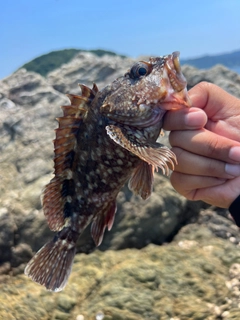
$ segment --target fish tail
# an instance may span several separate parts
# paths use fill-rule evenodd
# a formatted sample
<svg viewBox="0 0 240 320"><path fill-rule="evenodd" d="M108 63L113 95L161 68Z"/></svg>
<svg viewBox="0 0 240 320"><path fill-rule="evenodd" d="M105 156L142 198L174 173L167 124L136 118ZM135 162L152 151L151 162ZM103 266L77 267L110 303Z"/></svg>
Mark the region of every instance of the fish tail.
<svg viewBox="0 0 240 320"><path fill-rule="evenodd" d="M76 244L79 234L75 232L68 227L65 227L52 240L44 245L33 257L27 265L25 269L25 274L29 277L34 281L45 286L49 290L57 292L62 290L65 286L68 280L71 270L76 250Z"/></svg>

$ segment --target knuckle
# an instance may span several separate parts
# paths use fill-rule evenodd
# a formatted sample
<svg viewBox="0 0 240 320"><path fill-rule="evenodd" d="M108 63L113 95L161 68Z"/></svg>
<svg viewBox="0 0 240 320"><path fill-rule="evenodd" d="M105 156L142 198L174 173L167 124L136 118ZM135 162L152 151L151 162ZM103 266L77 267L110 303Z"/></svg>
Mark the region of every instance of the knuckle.
<svg viewBox="0 0 240 320"><path fill-rule="evenodd" d="M214 159L210 159L208 167L208 171L207 173L211 176L216 176L219 174L218 170L219 172L218 168L219 169L217 164L215 160Z"/></svg>
<svg viewBox="0 0 240 320"><path fill-rule="evenodd" d="M207 146L207 153L210 158L215 156L217 152L218 148L219 142L217 137L215 137L210 139L209 139L206 148Z"/></svg>
<svg viewBox="0 0 240 320"><path fill-rule="evenodd" d="M198 87L202 90L206 92L207 92L211 91L213 87L216 87L216 85L210 82L204 81L202 81L198 83Z"/></svg>

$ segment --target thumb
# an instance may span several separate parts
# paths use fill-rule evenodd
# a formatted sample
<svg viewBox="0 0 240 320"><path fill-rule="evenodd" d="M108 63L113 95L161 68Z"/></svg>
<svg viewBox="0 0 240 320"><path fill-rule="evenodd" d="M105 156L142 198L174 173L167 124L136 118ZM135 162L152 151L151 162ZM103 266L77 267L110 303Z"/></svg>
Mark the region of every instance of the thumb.
<svg viewBox="0 0 240 320"><path fill-rule="evenodd" d="M204 110L207 115L211 120L216 121L225 119L234 115L239 115L239 99L238 99L225 91L219 87L211 83L205 82L201 82L192 88L189 92L189 96L191 100L194 107L199 108Z"/></svg>

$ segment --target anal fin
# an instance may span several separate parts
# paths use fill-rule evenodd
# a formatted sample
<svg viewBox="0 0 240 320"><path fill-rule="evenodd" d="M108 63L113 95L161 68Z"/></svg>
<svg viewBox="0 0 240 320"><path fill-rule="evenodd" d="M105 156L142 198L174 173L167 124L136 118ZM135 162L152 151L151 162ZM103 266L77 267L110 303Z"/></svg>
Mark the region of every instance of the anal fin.
<svg viewBox="0 0 240 320"><path fill-rule="evenodd" d="M130 190L131 190L135 193L138 194L145 200L149 198L152 192L154 177L153 175L154 171L154 167L150 164L144 161L141 161L140 163L133 173L129 181L128 185Z"/></svg>
<svg viewBox="0 0 240 320"><path fill-rule="evenodd" d="M111 202L110 203L104 212L99 212L93 221L91 227L91 235L97 247L101 244L106 226L108 229L108 231L110 231L114 222L115 214L117 209L116 205L116 201L115 200Z"/></svg>

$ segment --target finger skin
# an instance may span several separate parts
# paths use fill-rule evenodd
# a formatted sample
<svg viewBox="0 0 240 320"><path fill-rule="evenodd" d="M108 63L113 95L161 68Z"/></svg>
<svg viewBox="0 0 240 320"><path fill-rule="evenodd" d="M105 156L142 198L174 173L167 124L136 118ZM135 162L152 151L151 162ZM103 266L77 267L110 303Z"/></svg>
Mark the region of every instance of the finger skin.
<svg viewBox="0 0 240 320"><path fill-rule="evenodd" d="M233 109L236 109L234 115L239 115L239 107L236 106L239 105L239 99L238 99L225 91L216 85L211 83L205 82L201 82L192 88L189 92L189 96L194 106L195 107L204 110L208 117L215 121L222 119L226 119L233 116Z"/></svg>
<svg viewBox="0 0 240 320"><path fill-rule="evenodd" d="M205 128L220 135L221 135L233 140L239 141L239 137L240 107L240 100L225 91L217 86L213 84L205 82L201 82L190 90L189 93L190 98L194 106L203 110L206 114L208 118Z"/></svg>
<svg viewBox="0 0 240 320"><path fill-rule="evenodd" d="M229 158L230 149L234 146L240 146L240 142L236 142L227 138L221 136L205 129L198 130L173 131L169 134L169 141L172 147L176 147L181 148L187 151L200 156L204 156L209 158L218 160L234 164L240 163L238 160L235 161Z"/></svg>
<svg viewBox="0 0 240 320"><path fill-rule="evenodd" d="M236 186L240 186L240 177L228 180L220 180L216 178L199 176L183 174L178 172L173 172L170 179L173 186L176 191L188 199L194 201L201 200L209 204L224 208L229 208L230 204L236 199L239 194L239 190Z"/></svg>
<svg viewBox="0 0 240 320"><path fill-rule="evenodd" d="M198 108L192 107L193 108L185 109L181 109L169 111L165 114L163 126L163 129L168 131L177 130L190 130L197 129L201 128L205 126L207 122L207 117L206 113L202 110Z"/></svg>
<svg viewBox="0 0 240 320"><path fill-rule="evenodd" d="M210 177L214 177L222 179L230 179L234 178L234 176L225 172L225 167L226 163L225 162L194 154L183 149L179 148L172 148L172 150L176 156L178 161L178 165L175 165L174 171L179 172L185 174L193 175Z"/></svg>

